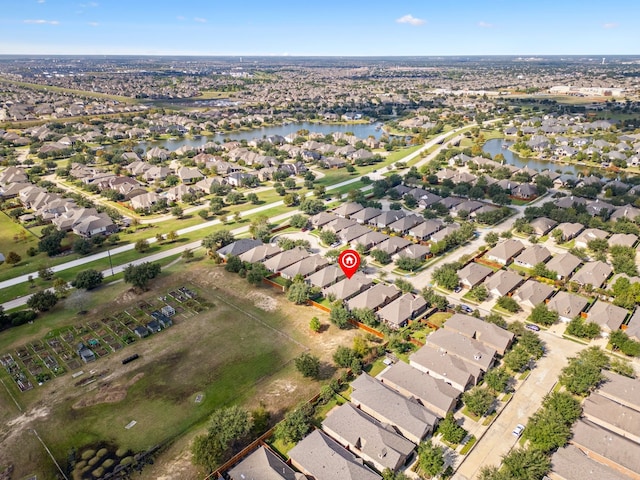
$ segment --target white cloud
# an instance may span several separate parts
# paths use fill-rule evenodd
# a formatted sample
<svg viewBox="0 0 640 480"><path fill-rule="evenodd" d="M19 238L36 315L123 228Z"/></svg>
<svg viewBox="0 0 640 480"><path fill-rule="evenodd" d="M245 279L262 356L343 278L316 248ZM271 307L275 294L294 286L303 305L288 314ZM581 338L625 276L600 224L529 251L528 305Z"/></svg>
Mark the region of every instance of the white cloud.
<svg viewBox="0 0 640 480"><path fill-rule="evenodd" d="M207 19L199 17L195 17L194 20L195 22L200 23L207 23Z"/></svg>
<svg viewBox="0 0 640 480"><path fill-rule="evenodd" d="M54 20L34 19L28 19L23 21L23 23L30 24L39 24L58 25L60 21Z"/></svg>
<svg viewBox="0 0 640 480"><path fill-rule="evenodd" d="M98 27L99 25L99 23L97 22L88 22L88 25L94 27Z"/></svg>
<svg viewBox="0 0 640 480"><path fill-rule="evenodd" d="M482 28L493 28L494 26L495 25L487 22L481 21L477 23L477 25Z"/></svg>
<svg viewBox="0 0 640 480"><path fill-rule="evenodd" d="M603 28L608 29L616 28L620 25L617 23L613 22L603 23Z"/></svg>
<svg viewBox="0 0 640 480"><path fill-rule="evenodd" d="M413 26L418 26L422 25L426 23L424 19L417 18L410 14L408 14L396 19L397 24L398 23L405 24L409 24Z"/></svg>

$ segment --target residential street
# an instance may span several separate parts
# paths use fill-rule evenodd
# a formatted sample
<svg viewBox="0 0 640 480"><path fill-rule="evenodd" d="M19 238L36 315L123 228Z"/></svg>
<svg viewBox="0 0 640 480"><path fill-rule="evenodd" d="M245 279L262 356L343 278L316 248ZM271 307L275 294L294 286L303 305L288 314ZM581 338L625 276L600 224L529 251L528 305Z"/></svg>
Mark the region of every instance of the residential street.
<svg viewBox="0 0 640 480"><path fill-rule="evenodd" d="M464 457L453 478L457 480L471 480L475 478L482 466L499 465L503 455L507 454L517 442L516 437L511 433L518 423L526 424L527 420L540 406L542 398L552 390L562 369L568 362L568 357L572 357L587 346L564 340L559 332L552 330L540 332L540 337L546 344L546 352L508 404L485 433L471 452ZM564 330L564 325L557 325L559 331Z"/></svg>

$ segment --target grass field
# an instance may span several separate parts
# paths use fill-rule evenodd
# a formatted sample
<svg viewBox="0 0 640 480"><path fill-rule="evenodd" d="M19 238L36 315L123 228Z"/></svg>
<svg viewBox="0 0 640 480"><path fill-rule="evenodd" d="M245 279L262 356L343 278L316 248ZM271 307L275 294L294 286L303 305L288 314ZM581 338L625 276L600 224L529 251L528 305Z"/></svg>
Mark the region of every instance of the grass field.
<svg viewBox="0 0 640 480"><path fill-rule="evenodd" d="M28 415L23 418L5 388L0 385L0 467L10 460L16 466L15 479L36 473L41 478L54 478L55 468L29 430L35 428L57 459L65 463L69 449L106 441L137 452L167 441L172 442L169 452L179 452L186 448L194 433L201 430L212 411L221 406L240 404L256 407L262 401L275 418L280 418L284 410L317 392L321 384L301 377L296 371L291 360L309 346L323 361L324 378L329 378L336 373L329 363L336 345L349 344L358 332L331 327L319 335L308 330L310 316L318 316L324 324L328 324L327 315L311 307L294 306L272 289L249 287L245 280L214 266L210 261L203 260L186 265L180 260L169 268L152 284L153 290L141 296L133 295L123 282L103 287L91 294L92 302L88 316L78 317L61 306L32 324L0 333L0 352L6 352L35 339L43 338L49 331L110 313L117 313L146 299L152 300L181 285L192 285L213 307L198 315L179 321L165 332L134 344L82 368L86 371L105 372L105 377L87 386L73 386L86 375L75 379L68 373L28 392L20 393L4 370L0 370L0 377ZM144 471L143 478L156 478L173 467L172 458L160 458L152 468ZM98 396L108 394L114 390L124 390L127 396L112 403L97 403ZM124 367L119 360L134 353L142 357ZM138 423L131 429L124 428L132 419ZM200 393L203 397L199 404L194 401Z"/></svg>

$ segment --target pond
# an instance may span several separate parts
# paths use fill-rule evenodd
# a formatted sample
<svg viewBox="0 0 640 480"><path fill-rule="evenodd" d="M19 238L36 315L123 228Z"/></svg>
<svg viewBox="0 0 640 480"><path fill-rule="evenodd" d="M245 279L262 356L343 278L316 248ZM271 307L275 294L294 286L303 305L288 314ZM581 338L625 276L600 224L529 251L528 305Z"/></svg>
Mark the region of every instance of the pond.
<svg viewBox="0 0 640 480"><path fill-rule="evenodd" d="M493 157L498 154L502 154L505 158L505 163L516 166L521 168L528 167L533 170L540 171L548 169L552 171L559 171L563 173L567 173L577 175L582 170L579 166L573 165L562 164L534 158L525 158L521 157L507 148L503 148L503 143L508 146L514 143L500 139L491 139L486 142L483 147L483 151L490 154Z"/></svg>
<svg viewBox="0 0 640 480"><path fill-rule="evenodd" d="M168 150L173 151L185 145L191 146L196 148L208 142L218 142L223 143L228 140L248 140L259 139L270 136L275 135L285 136L303 129L316 133L320 133L324 135L336 132L352 132L356 137L364 139L370 136L378 138L384 133L382 130L382 124L378 123L368 124L337 124L302 122L294 122L286 124L275 126L259 128L248 131L239 131L194 138L186 138L155 141L148 141L142 142L138 145L144 150L155 146L166 147Z"/></svg>

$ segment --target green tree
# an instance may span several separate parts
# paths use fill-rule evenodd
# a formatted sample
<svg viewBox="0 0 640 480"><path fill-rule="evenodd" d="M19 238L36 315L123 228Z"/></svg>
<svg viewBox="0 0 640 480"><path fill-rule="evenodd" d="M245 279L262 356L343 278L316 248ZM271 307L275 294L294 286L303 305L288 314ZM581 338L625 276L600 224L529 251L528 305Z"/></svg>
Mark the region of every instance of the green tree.
<svg viewBox="0 0 640 480"><path fill-rule="evenodd" d="M212 251L232 243L236 240L233 235L229 230L223 229L208 235L202 239L202 246L211 252Z"/></svg>
<svg viewBox="0 0 640 480"><path fill-rule="evenodd" d="M268 218L265 216L260 216L254 219L253 219L249 227L249 231L253 238L261 240L264 242L268 241L271 235L271 228L269 224Z"/></svg>
<svg viewBox="0 0 640 480"><path fill-rule="evenodd" d="M275 433L276 437L287 443L299 442L311 429L313 421L314 408L308 403L303 403L285 415L284 419L276 426Z"/></svg>
<svg viewBox="0 0 640 480"><path fill-rule="evenodd" d="M332 307L329 318L331 322L337 326L341 329L346 329L349 325L348 321L350 316L349 313L343 305L339 304Z"/></svg>
<svg viewBox="0 0 640 480"><path fill-rule="evenodd" d="M402 291L402 293L407 293L413 291L414 287L409 281L399 278L394 282L394 283L396 287Z"/></svg>
<svg viewBox="0 0 640 480"><path fill-rule="evenodd" d="M488 371L485 375L484 380L488 387L492 389L494 392L499 393L506 391L512 379L508 372L503 368L493 368Z"/></svg>
<svg viewBox="0 0 640 480"><path fill-rule="evenodd" d="M260 203L260 201L258 195L255 193L250 193L248 194L247 195L247 200L253 204L256 205Z"/></svg>
<svg viewBox="0 0 640 480"><path fill-rule="evenodd" d="M597 324L593 322L587 322L579 316L577 316L569 322L566 331L569 334L577 337L593 339L599 336L601 332L601 327Z"/></svg>
<svg viewBox="0 0 640 480"><path fill-rule="evenodd" d="M384 251L376 249L375 249L370 252L370 253L372 257L373 257L375 261L383 265L387 265L387 264L391 263L391 255L388 253Z"/></svg>
<svg viewBox="0 0 640 480"><path fill-rule="evenodd" d="M559 381L570 392L577 395L585 396L593 390L604 378L601 372L602 369L608 362L605 356L605 364L597 360L597 354L592 355L585 350L576 357L569 360L569 364L562 370Z"/></svg>
<svg viewBox="0 0 640 480"><path fill-rule="evenodd" d="M377 326L379 322L376 316L375 312L368 308L354 308L351 312L351 314L356 320L369 326L373 327Z"/></svg>
<svg viewBox="0 0 640 480"><path fill-rule="evenodd" d="M310 329L314 332L318 333L321 329L321 324L318 318L313 316L310 322Z"/></svg>
<svg viewBox="0 0 640 480"><path fill-rule="evenodd" d="M96 270L92 269L88 269L80 272L76 275L75 279L71 284L76 288L82 288L88 290L94 289L102 284L103 278L103 274Z"/></svg>
<svg viewBox="0 0 640 480"><path fill-rule="evenodd" d="M135 244L135 250L139 253L144 253L149 250L150 246L148 241L144 239L139 239Z"/></svg>
<svg viewBox="0 0 640 480"><path fill-rule="evenodd" d="M445 441L450 443L457 444L461 443L467 434L466 430L458 424L451 412L449 412L443 420L441 420L438 426L438 433L440 433Z"/></svg>
<svg viewBox="0 0 640 480"><path fill-rule="evenodd" d="M157 263L144 262L138 265L129 264L124 271L124 281L141 290L146 290L150 280L158 276L161 271L161 266Z"/></svg>
<svg viewBox="0 0 640 480"><path fill-rule="evenodd" d="M469 295L471 297L479 302L483 302L484 301L488 298L489 294L488 290L486 286L482 284L481 284L474 287L470 290Z"/></svg>
<svg viewBox="0 0 640 480"><path fill-rule="evenodd" d="M485 236L485 241L489 246L494 247L498 242L500 238L498 234L494 232L488 232Z"/></svg>
<svg viewBox="0 0 640 480"><path fill-rule="evenodd" d="M43 236L38 244L38 250L39 250L48 254L48 256L53 256L58 254L61 250L61 245L62 241L65 237L65 233L58 230L54 228L47 228L43 229Z"/></svg>
<svg viewBox="0 0 640 480"><path fill-rule="evenodd" d="M297 370L305 377L310 377L316 379L318 378L320 371L320 360L318 357L314 356L307 352L303 353L295 359L295 365Z"/></svg>
<svg viewBox="0 0 640 480"><path fill-rule="evenodd" d="M581 404L574 396L567 392L556 392L549 394L543 399L542 408L549 411L553 411L558 413L566 425L571 425L581 416L582 412Z"/></svg>
<svg viewBox="0 0 640 480"><path fill-rule="evenodd" d="M502 296L504 297L499 297L496 303L498 306L508 311L513 313L517 312L521 310L521 308L517 301L511 297L507 296Z"/></svg>
<svg viewBox="0 0 640 480"><path fill-rule="evenodd" d="M493 312L486 316L485 319L486 322L494 324L500 327L501 328L506 329L508 325L506 321L500 314Z"/></svg>
<svg viewBox="0 0 640 480"><path fill-rule="evenodd" d="M303 212L309 215L314 215L324 210L325 208L324 204L321 200L308 198L301 202L299 209Z"/></svg>
<svg viewBox="0 0 640 480"><path fill-rule="evenodd" d="M248 271L246 278L249 283L257 286L261 285L264 278L268 276L271 272L261 263L254 263Z"/></svg>
<svg viewBox="0 0 640 480"><path fill-rule="evenodd" d="M485 414L493 404L495 397L485 388L479 387L477 386L463 394L462 398L463 402L470 412L477 416L481 416Z"/></svg>
<svg viewBox="0 0 640 480"><path fill-rule="evenodd" d="M521 345L516 345L512 350L505 354L503 361L506 366L510 369L515 372L519 372L523 370L529 363L531 359L531 356L527 350Z"/></svg>
<svg viewBox="0 0 640 480"><path fill-rule="evenodd" d="M176 217L180 219L183 216L184 212L182 208L178 205L176 205L171 208L171 214Z"/></svg>
<svg viewBox="0 0 640 480"><path fill-rule="evenodd" d="M545 303L540 303L535 306L528 317L527 320L538 324L548 326L552 325L557 322L559 317L557 312L549 309Z"/></svg>
<svg viewBox="0 0 640 480"><path fill-rule="evenodd" d="M443 447L435 446L430 439L429 441L423 442L418 446L418 463L420 470L430 478L439 474L442 470L444 466L444 451Z"/></svg>
<svg viewBox="0 0 640 480"><path fill-rule="evenodd" d="M292 302L298 305L305 304L309 300L310 294L310 288L308 284L303 281L294 281L289 287L287 291L287 299Z"/></svg>
<svg viewBox="0 0 640 480"><path fill-rule="evenodd" d="M319 233L319 237L322 242L326 245L331 245L337 242L338 241L338 237L337 236L334 232L327 230L323 230Z"/></svg>
<svg viewBox="0 0 640 480"><path fill-rule="evenodd" d="M7 255L5 259L5 261L8 265L12 265L13 266L19 263L22 259L20 255L13 251L10 251Z"/></svg>
<svg viewBox="0 0 640 480"><path fill-rule="evenodd" d="M49 281L53 279L54 273L52 269L46 266L42 266L38 271L38 277L42 279L42 280Z"/></svg>
<svg viewBox="0 0 640 480"><path fill-rule="evenodd" d="M209 473L214 471L216 467L222 463L225 452L225 448L216 437L207 435L199 435L194 438L191 449L193 463L203 468Z"/></svg>
<svg viewBox="0 0 640 480"><path fill-rule="evenodd" d="M541 358L544 353L544 347L542 342L537 334L533 332L528 330L524 330L518 339L518 345L524 348L529 355L536 359Z"/></svg>
<svg viewBox="0 0 640 480"><path fill-rule="evenodd" d="M47 311L57 304L58 298L55 293L47 290L44 290L33 294L27 301L26 306L37 312L42 312Z"/></svg>
<svg viewBox="0 0 640 480"><path fill-rule="evenodd" d="M523 436L530 441L533 448L545 452L549 452L566 444L571 432L570 426L565 423L560 413L554 410L541 409L532 415L528 423Z"/></svg>
<svg viewBox="0 0 640 480"><path fill-rule="evenodd" d="M59 277L56 277L53 282L53 286L54 290L59 298L64 298L67 294L69 290L69 286L66 280L63 279Z"/></svg>
<svg viewBox="0 0 640 480"><path fill-rule="evenodd" d="M419 259L416 259L404 256L400 256L395 262L398 268L403 270L412 272L417 270L423 265L423 261Z"/></svg>
<svg viewBox="0 0 640 480"><path fill-rule="evenodd" d="M443 265L440 267L435 269L432 276L433 280L440 286L449 290L452 290L459 285L460 280L458 276L457 271L460 265L456 263L449 263Z"/></svg>
<svg viewBox="0 0 640 480"><path fill-rule="evenodd" d="M352 363L354 358L358 358L357 357L353 349L343 346L338 346L336 350L333 355L333 359L336 364L337 365L344 368L348 368Z"/></svg>
<svg viewBox="0 0 640 480"><path fill-rule="evenodd" d="M85 255L91 252L93 248L92 244L89 240L82 238L77 238L73 243L72 249L76 253L81 255Z"/></svg>
<svg viewBox="0 0 640 480"><path fill-rule="evenodd" d="M305 215L299 214L295 214L297 215L293 215L290 219L290 225L295 228L303 228L307 225L309 220L307 216Z"/></svg>
<svg viewBox="0 0 640 480"><path fill-rule="evenodd" d="M531 448L527 449L518 448L513 450L503 457L503 465L510 478L517 480L541 480L546 474L550 470L551 466L549 459L543 452Z"/></svg>

